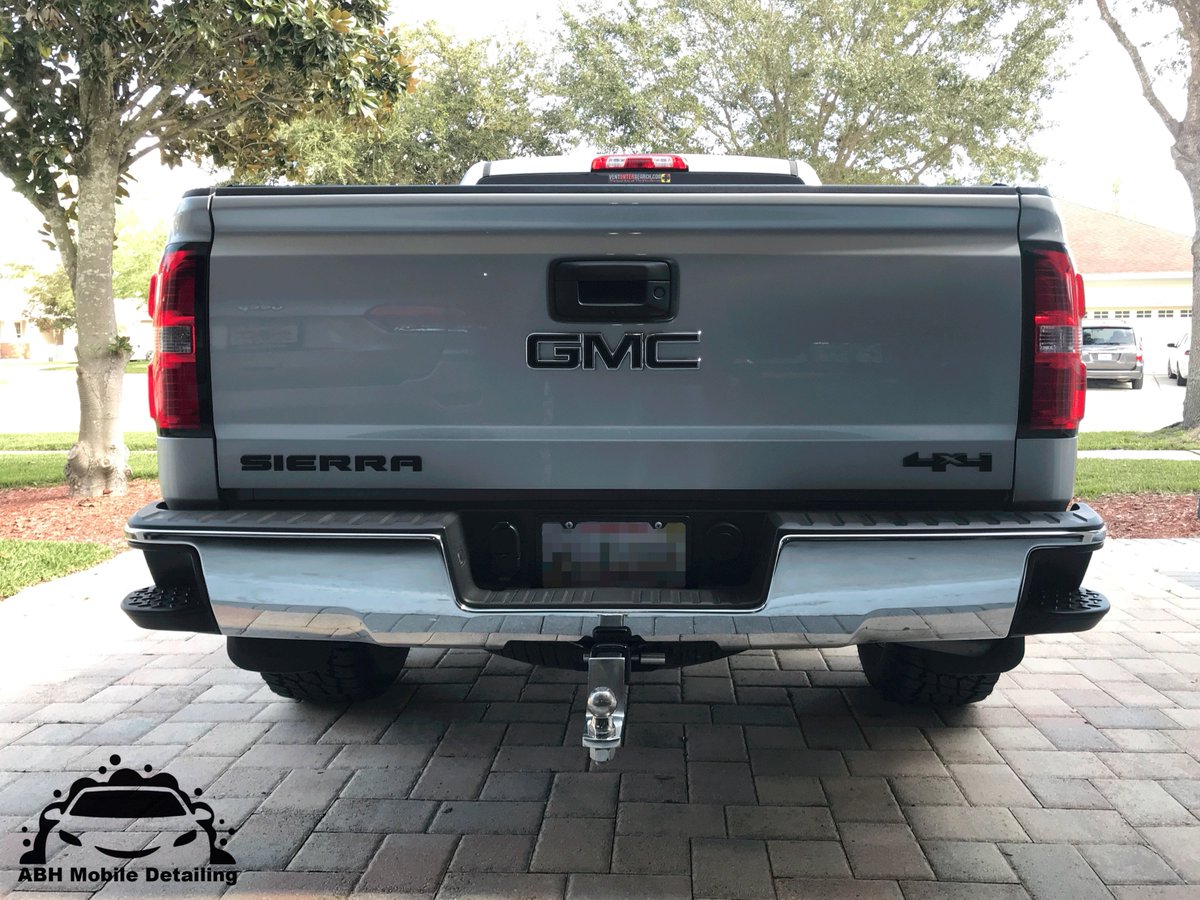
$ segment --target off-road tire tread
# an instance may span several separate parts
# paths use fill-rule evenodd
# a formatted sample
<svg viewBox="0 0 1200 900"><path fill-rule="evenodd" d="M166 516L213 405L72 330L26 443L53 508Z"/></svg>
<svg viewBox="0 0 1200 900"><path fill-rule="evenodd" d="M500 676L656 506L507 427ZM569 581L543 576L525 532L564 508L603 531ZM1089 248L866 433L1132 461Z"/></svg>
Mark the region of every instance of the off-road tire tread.
<svg viewBox="0 0 1200 900"><path fill-rule="evenodd" d="M339 646L332 648L327 661L321 668L312 671L277 673L265 672L260 674L268 687L276 694L289 699L323 705L340 705L379 696L393 684L402 669L408 650L389 651L396 657L383 664L367 647Z"/></svg>
<svg viewBox="0 0 1200 900"><path fill-rule="evenodd" d="M990 695L997 683L1001 673L949 674L932 671L924 662L922 652L912 648L889 644L865 644L857 646L864 673L872 687L885 699L896 703L933 706L959 706L982 701Z"/></svg>

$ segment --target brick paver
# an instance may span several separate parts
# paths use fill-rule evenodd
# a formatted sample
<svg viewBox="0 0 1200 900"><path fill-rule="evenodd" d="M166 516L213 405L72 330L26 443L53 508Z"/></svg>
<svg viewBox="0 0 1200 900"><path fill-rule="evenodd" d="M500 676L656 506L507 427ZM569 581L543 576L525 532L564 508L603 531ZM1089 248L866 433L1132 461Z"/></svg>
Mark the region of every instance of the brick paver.
<svg viewBox="0 0 1200 900"><path fill-rule="evenodd" d="M1175 576L1200 570L1200 541L1114 541L1098 555L1087 583L1110 594L1115 610L1095 632L1029 639L1025 660L983 705L946 711L891 707L866 689L853 649L756 651L681 672L639 673L632 687L628 742L611 766L594 767L579 746L581 675L528 666L479 651L414 650L402 680L383 697L350 709L320 709L281 700L229 664L219 638L139 632L116 611L118 596L147 579L135 555L0 603L0 896L40 886L19 884L17 858L51 795L118 754L125 764L166 770L212 805L238 864L238 884L41 885L73 896L373 896L582 898L645 897L1087 898L1200 896L1200 588ZM142 847L158 841L142 824L121 822ZM55 860L77 859L77 848L57 846Z"/></svg>

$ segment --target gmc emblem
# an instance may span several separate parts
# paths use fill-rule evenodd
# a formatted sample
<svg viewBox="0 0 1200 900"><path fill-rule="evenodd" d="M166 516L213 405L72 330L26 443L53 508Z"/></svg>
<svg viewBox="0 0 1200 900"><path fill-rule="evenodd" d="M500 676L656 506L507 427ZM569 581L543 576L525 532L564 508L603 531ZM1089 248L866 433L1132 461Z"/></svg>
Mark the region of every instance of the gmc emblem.
<svg viewBox="0 0 1200 900"><path fill-rule="evenodd" d="M666 344L699 343L700 332L663 332L653 334L625 333L614 348L610 346L602 333L534 333L529 335L526 343L527 365L535 369L577 369L594 370L601 367L611 370L620 369L628 357L631 370L699 369L700 358L664 358L660 355Z"/></svg>

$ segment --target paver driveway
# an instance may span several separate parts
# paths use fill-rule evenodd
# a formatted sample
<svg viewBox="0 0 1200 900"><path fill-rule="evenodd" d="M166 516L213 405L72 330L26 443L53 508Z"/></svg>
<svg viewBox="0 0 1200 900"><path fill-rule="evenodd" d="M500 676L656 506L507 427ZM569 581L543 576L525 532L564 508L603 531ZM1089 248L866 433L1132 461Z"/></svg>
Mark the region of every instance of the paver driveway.
<svg viewBox="0 0 1200 900"><path fill-rule="evenodd" d="M571 673L532 668L477 652L412 652L410 670L385 698L347 710L324 710L282 701L228 662L217 637L181 638L138 631L116 610L117 593L146 579L135 554L0 604L0 893L39 887L101 895L343 896L351 893L451 897L1037 897L1198 897L1200 885L1200 541L1114 541L1097 558L1089 583L1109 593L1116 609L1096 632L1031 640L1025 661L985 705L937 713L884 705L866 689L853 650L756 652L697 668L640 677L631 692L629 744L612 764L588 772L580 735L580 679ZM115 755L129 763L166 768L184 787L196 787L235 834L227 847L238 858L238 884L18 884L16 862L50 795Z"/></svg>

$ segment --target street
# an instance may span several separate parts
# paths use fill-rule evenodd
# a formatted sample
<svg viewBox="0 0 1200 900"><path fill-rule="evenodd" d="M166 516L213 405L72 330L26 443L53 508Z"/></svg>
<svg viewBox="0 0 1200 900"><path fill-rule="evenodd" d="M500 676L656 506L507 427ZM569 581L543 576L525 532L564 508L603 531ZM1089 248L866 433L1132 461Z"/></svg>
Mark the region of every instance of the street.
<svg viewBox="0 0 1200 900"><path fill-rule="evenodd" d="M1151 374L1147 372L1142 390L1136 392L1126 384L1090 382L1087 393L1085 416L1079 431L1103 431L1118 430L1153 431L1181 421L1185 391L1164 374Z"/></svg>
<svg viewBox="0 0 1200 900"><path fill-rule="evenodd" d="M0 366L0 433L75 432L79 426L79 403L74 369L46 369L52 364L5 360ZM123 431L153 431L155 426L148 413L147 396L147 375L131 374L124 377L122 412Z"/></svg>

